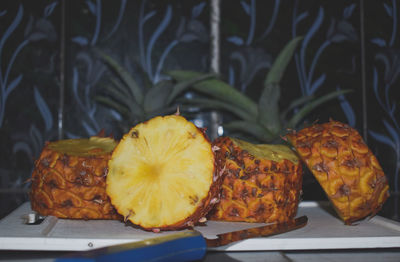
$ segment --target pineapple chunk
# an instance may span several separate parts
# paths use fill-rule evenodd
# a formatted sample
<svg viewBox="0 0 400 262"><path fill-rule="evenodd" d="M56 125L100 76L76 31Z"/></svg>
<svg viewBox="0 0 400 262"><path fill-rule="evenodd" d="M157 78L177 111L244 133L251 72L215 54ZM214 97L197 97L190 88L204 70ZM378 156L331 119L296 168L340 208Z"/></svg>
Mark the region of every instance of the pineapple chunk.
<svg viewBox="0 0 400 262"><path fill-rule="evenodd" d="M159 116L133 127L122 139L114 151L109 162L109 172L107 178L107 192L113 204L117 210L125 219L148 230L159 230L176 229L193 226L209 211L216 200L210 201L217 196L218 192L214 179L214 155L210 143L203 132L192 123L180 116L171 115L163 117Z"/></svg>
<svg viewBox="0 0 400 262"><path fill-rule="evenodd" d="M221 149L216 151L217 163L217 168L223 172L223 182L220 202L216 206L210 213L210 218L214 220L254 222L263 222L267 223L288 221L296 215L302 187L302 165L295 153L288 146L280 145L252 144L241 140L228 137L220 137L214 141L214 145Z"/></svg>
<svg viewBox="0 0 400 262"><path fill-rule="evenodd" d="M389 195L389 188L387 179L380 165L357 131L345 124L333 120L323 124L317 124L303 129L298 132L293 132L286 136L296 149L302 159L306 164L322 187L340 217L346 224L350 224L369 215L373 216L379 211Z"/></svg>
<svg viewBox="0 0 400 262"><path fill-rule="evenodd" d="M39 158L35 163L34 169L32 173L32 184L30 194L31 205L33 210L43 215L52 215L60 218L83 219L121 219L112 206L106 193L105 189L107 170L107 163L111 156L111 152L117 144L115 140L107 137L89 137L91 138L72 139L47 142Z"/></svg>

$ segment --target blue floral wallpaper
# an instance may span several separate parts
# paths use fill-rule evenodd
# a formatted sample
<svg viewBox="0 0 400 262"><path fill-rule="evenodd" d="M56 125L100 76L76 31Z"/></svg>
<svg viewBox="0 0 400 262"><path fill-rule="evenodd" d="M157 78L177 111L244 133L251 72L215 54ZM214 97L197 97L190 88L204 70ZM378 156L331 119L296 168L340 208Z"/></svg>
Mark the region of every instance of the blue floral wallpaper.
<svg viewBox="0 0 400 262"><path fill-rule="evenodd" d="M185 1L123 0L64 0L35 0L0 1L0 218L26 200L33 163L46 141L64 138L87 137L103 130L118 137L141 117L133 107L127 115L116 107L108 107L101 99L113 92L110 86L118 87L115 74L103 57L108 57L115 61L130 74L139 88L145 91L145 87L170 83L166 71L175 69L210 72L210 1L192 0ZM328 1L274 0L221 0L220 27L220 77L241 92L256 100L260 95L265 77L279 53L290 40L300 36L302 40L282 78L280 106L285 107L298 97L317 97L339 90L351 90L319 106L309 114L302 122L326 121L330 118L345 122L358 129L381 163L390 183L391 196L381 213L387 217L399 220L400 116L400 92L395 88L399 83L400 31L398 27L399 3L394 0L357 1L351 0ZM303 199L310 200L326 199L321 189L311 174L305 174ZM210 121L209 112L192 112L187 115L195 121ZM169 113L175 111L175 106L167 106L156 112ZM220 112L222 122L233 116ZM188 99L197 95L189 92L184 95Z"/></svg>

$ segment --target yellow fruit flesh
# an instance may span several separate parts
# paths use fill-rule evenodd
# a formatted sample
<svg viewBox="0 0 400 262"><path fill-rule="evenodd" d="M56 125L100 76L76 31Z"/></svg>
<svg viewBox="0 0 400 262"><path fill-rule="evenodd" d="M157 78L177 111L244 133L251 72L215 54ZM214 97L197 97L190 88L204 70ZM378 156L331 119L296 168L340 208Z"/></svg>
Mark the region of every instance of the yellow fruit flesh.
<svg viewBox="0 0 400 262"><path fill-rule="evenodd" d="M297 164L299 160L295 153L286 146L282 145L262 144L252 144L248 142L234 138L230 138L234 144L242 149L248 151L252 155L256 157L261 159L274 161L279 162L286 159Z"/></svg>
<svg viewBox="0 0 400 262"><path fill-rule="evenodd" d="M132 222L146 228L154 228L172 225L188 217L195 212L201 202L207 195L213 181L214 165L214 159L210 144L199 130L193 124L178 116L168 116L164 117L157 117L147 122L138 125L125 135L115 150L109 163L109 173L107 179L107 192L119 213Z"/></svg>
<svg viewBox="0 0 400 262"><path fill-rule="evenodd" d="M92 156L106 154L111 152L115 148L116 144L115 140L105 137L91 137L88 139L83 138L81 139L75 139L61 140L53 142L48 145L48 148L57 152L62 153L66 153L72 156Z"/></svg>

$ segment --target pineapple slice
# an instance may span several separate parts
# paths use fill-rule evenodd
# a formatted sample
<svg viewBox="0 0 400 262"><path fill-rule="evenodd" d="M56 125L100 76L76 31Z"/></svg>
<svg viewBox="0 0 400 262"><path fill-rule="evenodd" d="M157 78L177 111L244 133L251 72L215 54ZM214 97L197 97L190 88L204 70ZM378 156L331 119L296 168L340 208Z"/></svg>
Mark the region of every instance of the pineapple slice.
<svg viewBox="0 0 400 262"><path fill-rule="evenodd" d="M214 220L254 222L263 222L267 223L287 221L295 216L299 204L302 185L302 166L300 161L294 152L289 147L282 145L252 144L241 140L228 137L220 137L214 141L214 145L220 149L216 151L217 163L217 169L223 170L223 179L221 196L220 201L210 213L210 218Z"/></svg>
<svg viewBox="0 0 400 262"><path fill-rule="evenodd" d="M333 120L323 124L317 124L303 129L298 132L293 132L286 136L296 149L299 154L320 184L324 190L340 217L346 224L350 224L369 215L373 216L379 211L389 195L389 189L388 182L384 173L376 158L364 142L359 134L356 130L345 124Z"/></svg>
<svg viewBox="0 0 400 262"><path fill-rule="evenodd" d="M107 174L107 163L111 156L111 152L115 147L117 143L114 139L101 137L92 137L88 139L75 139L63 140L52 142L47 142L39 158L36 162L32 175L32 182L30 194L31 205L33 210L43 215L52 215L61 218L86 219L121 219L113 207L105 191L105 178Z"/></svg>
<svg viewBox="0 0 400 262"><path fill-rule="evenodd" d="M109 172L107 178L107 192L113 204L119 213L127 220L147 230L170 230L191 227L198 222L204 222L205 216L217 200L219 192L218 179L214 165L214 154L209 141L202 130L198 129L194 124L188 121L183 116L171 115L163 117L159 116L133 127L122 139L114 151L109 162Z"/></svg>

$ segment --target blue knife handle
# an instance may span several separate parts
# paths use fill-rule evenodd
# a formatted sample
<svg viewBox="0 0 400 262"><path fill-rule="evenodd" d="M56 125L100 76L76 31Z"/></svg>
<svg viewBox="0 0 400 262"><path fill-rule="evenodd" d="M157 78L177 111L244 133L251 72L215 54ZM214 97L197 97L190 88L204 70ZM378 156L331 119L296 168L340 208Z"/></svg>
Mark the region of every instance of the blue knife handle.
<svg viewBox="0 0 400 262"><path fill-rule="evenodd" d="M186 231L178 233L156 238L149 239L137 242L123 244L87 251L75 252L70 255L56 259L57 262L94 262L113 261L111 262L122 261L172 261L174 262L200 260L204 257L207 248L205 240L199 232L193 231Z"/></svg>

